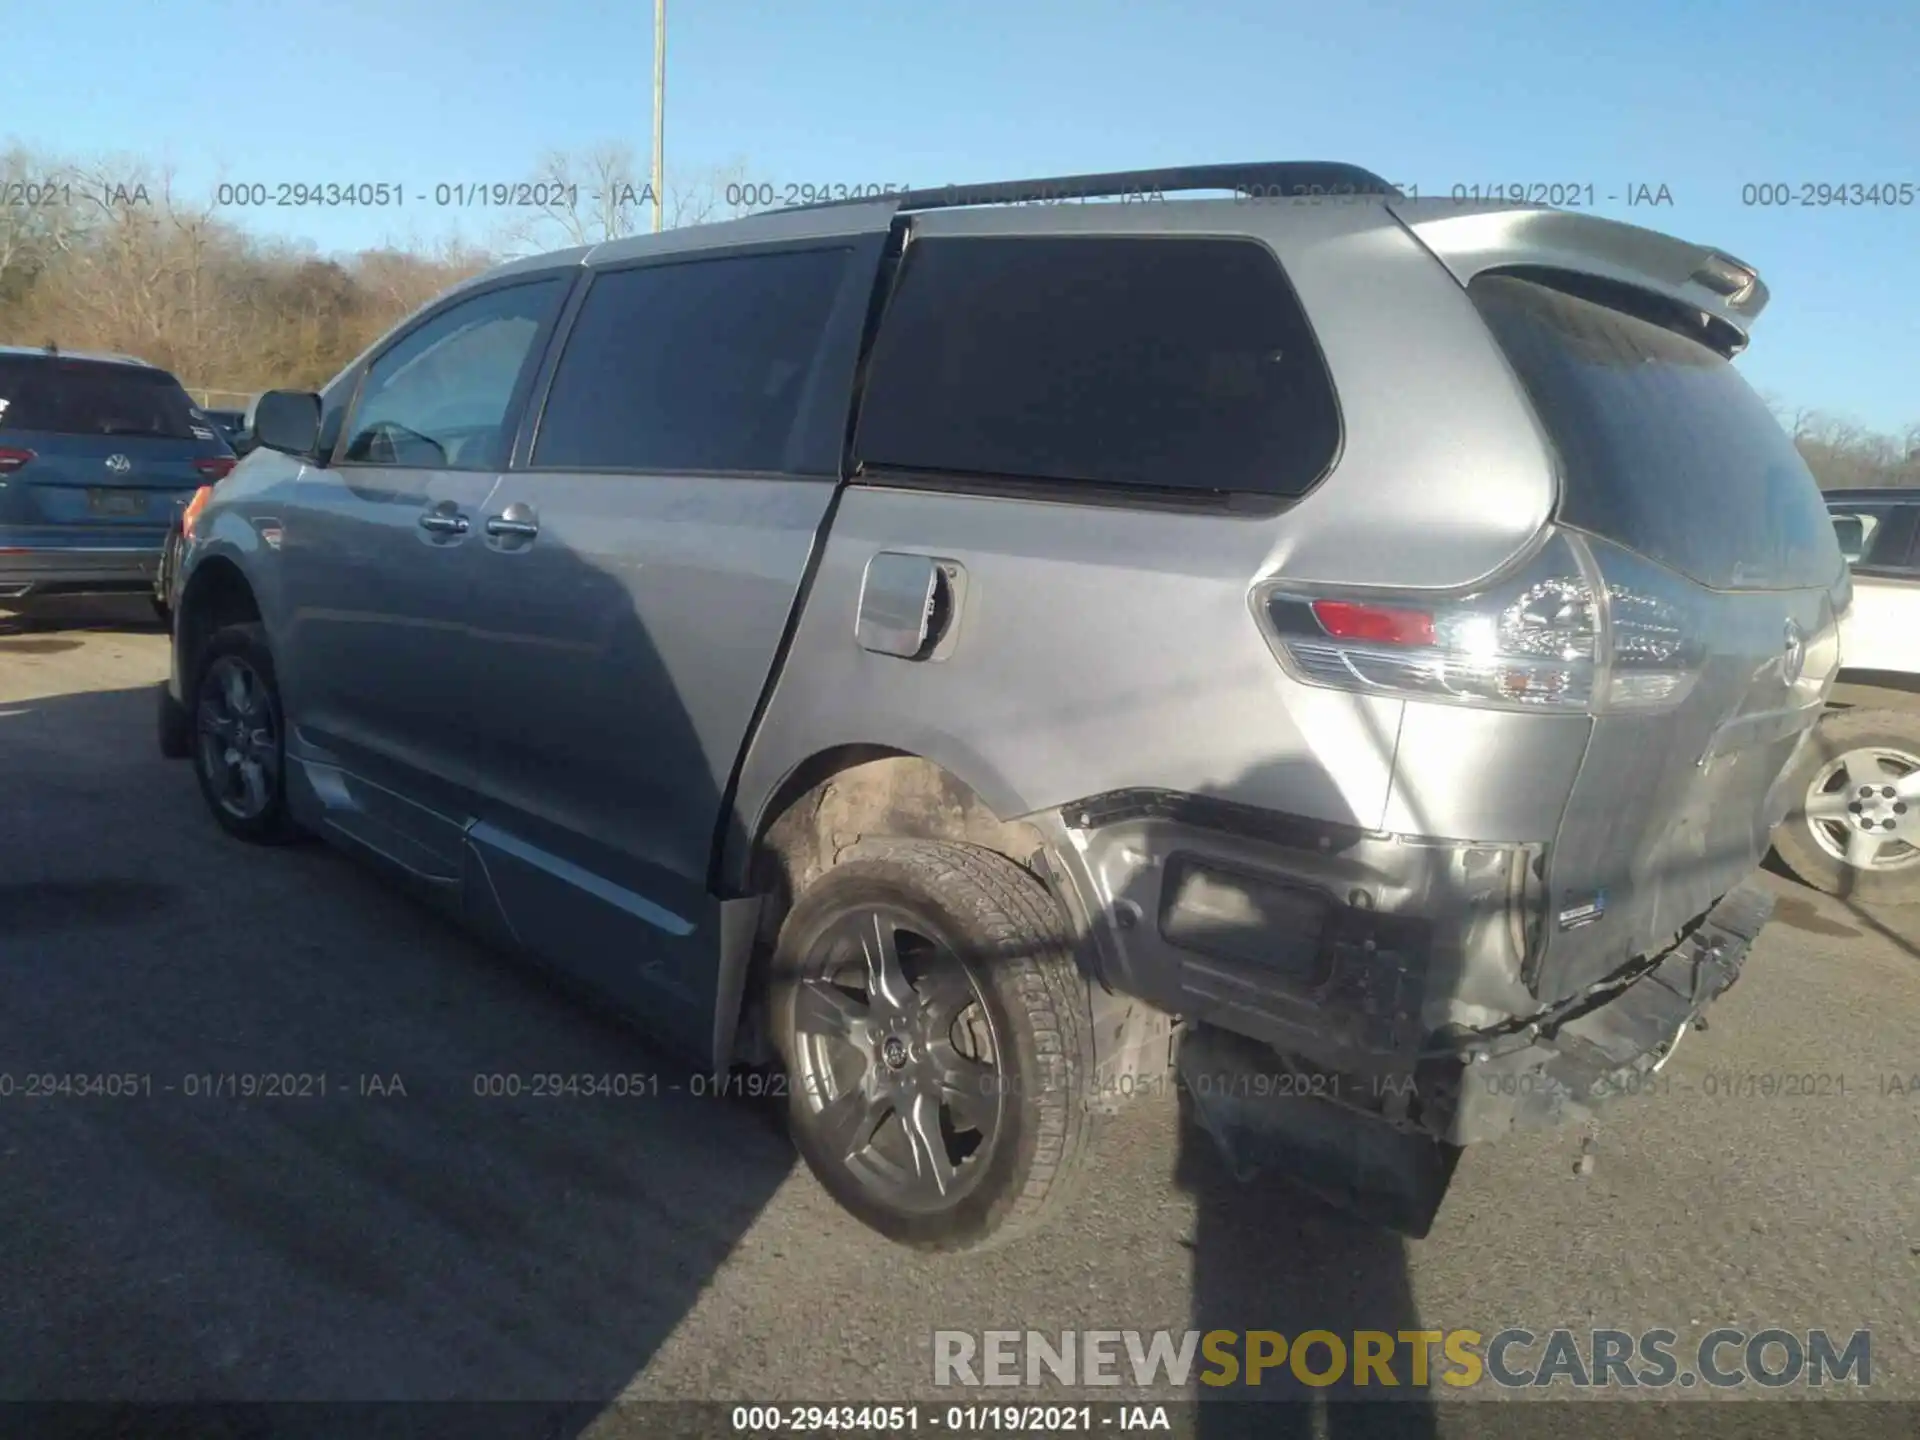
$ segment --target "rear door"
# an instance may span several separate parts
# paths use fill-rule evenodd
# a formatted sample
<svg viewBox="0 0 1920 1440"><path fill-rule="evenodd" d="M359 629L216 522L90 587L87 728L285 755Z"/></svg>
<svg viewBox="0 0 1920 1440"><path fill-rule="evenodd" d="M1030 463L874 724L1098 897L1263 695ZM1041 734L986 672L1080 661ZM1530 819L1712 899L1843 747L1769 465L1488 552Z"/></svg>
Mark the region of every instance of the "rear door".
<svg viewBox="0 0 1920 1440"><path fill-rule="evenodd" d="M0 448L31 457L7 466L7 482L0 490L0 525L31 533L25 543L57 545L100 542L103 537L132 548L160 548L176 502L232 468L232 450L168 372L148 366L53 356L0 355Z"/></svg>
<svg viewBox="0 0 1920 1440"><path fill-rule="evenodd" d="M1697 340L1632 312L1632 291L1559 276L1556 285L1491 273L1474 280L1468 290L1515 370L1557 454L1562 489L1558 520L1588 535L1608 593L1613 659L1610 683L1549 859L1549 907L1535 981L1542 998L1562 998L1666 942L1757 866L1785 809L1776 781L1821 710L1839 661L1836 609L1845 587L1845 565L1817 485L1788 436L1729 361Z"/></svg>
<svg viewBox="0 0 1920 1440"><path fill-rule="evenodd" d="M722 254L671 255L594 274L556 364L526 465L507 474L476 521L480 547L469 616L477 649L468 712L481 740L481 810L470 837L513 935L536 952L653 1020L671 1038L702 1049L713 1026L723 915L707 888L715 835L732 774L837 489L852 377L884 232L884 216L874 232Z"/></svg>

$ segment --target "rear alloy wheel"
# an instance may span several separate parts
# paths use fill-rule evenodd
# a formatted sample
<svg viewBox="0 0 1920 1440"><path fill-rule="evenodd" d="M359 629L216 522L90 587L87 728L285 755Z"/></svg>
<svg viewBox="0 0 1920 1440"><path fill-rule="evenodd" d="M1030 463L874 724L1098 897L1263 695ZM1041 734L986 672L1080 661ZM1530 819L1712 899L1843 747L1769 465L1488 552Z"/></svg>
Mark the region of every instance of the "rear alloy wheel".
<svg viewBox="0 0 1920 1440"><path fill-rule="evenodd" d="M299 837L286 809L284 782L284 740L282 714L272 662L261 625L253 623L224 627L206 642L197 661L190 711L193 725L192 757L199 786L216 820L232 835L254 843L283 844Z"/></svg>
<svg viewBox="0 0 1920 1440"><path fill-rule="evenodd" d="M1828 894L1882 904L1920 903L1920 716L1893 711L1849 711L1826 716L1798 762L1790 782L1798 799L1794 810L1775 837L1775 849L1798 877Z"/></svg>
<svg viewBox="0 0 1920 1440"><path fill-rule="evenodd" d="M790 1125L802 1156L828 1191L859 1219L895 1241L925 1249L960 1249L1003 1240L1030 1228L1069 1192L1090 1130L1084 1085L1091 1066L1091 1028L1085 986L1071 959L1056 908L1038 882L1003 857L972 846L883 840L862 845L803 894L781 930L772 998L775 1033L788 1068Z"/></svg>

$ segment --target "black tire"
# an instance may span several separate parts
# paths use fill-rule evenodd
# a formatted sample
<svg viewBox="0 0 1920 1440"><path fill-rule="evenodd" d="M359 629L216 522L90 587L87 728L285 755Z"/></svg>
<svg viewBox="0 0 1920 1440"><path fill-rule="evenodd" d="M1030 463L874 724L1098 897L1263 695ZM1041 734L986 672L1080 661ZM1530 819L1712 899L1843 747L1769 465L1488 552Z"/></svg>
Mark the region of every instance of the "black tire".
<svg viewBox="0 0 1920 1440"><path fill-rule="evenodd" d="M158 746L163 757L176 760L189 758L193 752L193 726L191 717L186 707L174 700L166 683L158 686L156 719Z"/></svg>
<svg viewBox="0 0 1920 1440"><path fill-rule="evenodd" d="M1874 905L1896 906L1920 904L1920 809L1916 809L1913 845L1900 837L1892 853L1899 862L1895 868L1871 869L1854 866L1822 844L1815 827L1822 823L1808 816L1809 791L1821 775L1850 755L1879 751L1908 756L1920 767L1920 713L1886 710L1849 710L1830 713L1822 720L1783 783L1789 786L1793 807L1773 837L1775 853L1800 880L1825 893ZM1844 771L1826 780L1823 791L1851 801ZM1849 832L1846 820L1830 820L1823 826L1831 844ZM1906 811L1890 816L1904 832ZM1906 801L1882 797L1888 808ZM1875 786L1892 775L1874 775Z"/></svg>
<svg viewBox="0 0 1920 1440"><path fill-rule="evenodd" d="M272 658L265 641L264 627L255 622L223 627L205 642L196 658L187 712L191 729L191 757L201 792L216 821L231 835L253 844L284 845L302 838L286 807L284 721ZM205 716L206 702L217 699L209 687L220 682L230 664L238 666L257 680L258 714L268 732L266 742L255 747L261 759L272 757L270 770L262 766L264 803L256 810L249 804L244 812L228 802L231 797L225 773L214 774L217 737L209 730Z"/></svg>
<svg viewBox="0 0 1920 1440"><path fill-rule="evenodd" d="M781 928L772 969L770 1007L774 1040L787 1066L790 1130L803 1159L830 1194L855 1217L895 1242L923 1250L960 1250L1000 1243L1033 1229L1069 1198L1087 1152L1092 1122L1085 1089L1092 1070L1092 1025L1085 982L1075 966L1058 906L1035 879L1000 855L966 844L875 840L860 845L802 895ZM990 1033L992 1077L965 1101L968 1113L992 1112L992 1124L962 1128L963 1112L942 1110L935 1131L949 1158L972 1137L976 1148L952 1164L952 1193L929 1200L919 1179L916 1204L874 1179L875 1158L890 1124L900 1124L909 1154L916 1154L903 1109L868 1127L860 1156L829 1143L828 1099L837 1081L820 1079L821 1031L802 1031L801 997L821 994L837 934L885 912L915 942L913 996L928 1021L908 1060L889 1062L885 1043L834 1041L834 1050L877 1084L889 1083L889 1063L920 1067L941 1040ZM973 995L942 1036L933 991L952 986L956 963Z"/></svg>

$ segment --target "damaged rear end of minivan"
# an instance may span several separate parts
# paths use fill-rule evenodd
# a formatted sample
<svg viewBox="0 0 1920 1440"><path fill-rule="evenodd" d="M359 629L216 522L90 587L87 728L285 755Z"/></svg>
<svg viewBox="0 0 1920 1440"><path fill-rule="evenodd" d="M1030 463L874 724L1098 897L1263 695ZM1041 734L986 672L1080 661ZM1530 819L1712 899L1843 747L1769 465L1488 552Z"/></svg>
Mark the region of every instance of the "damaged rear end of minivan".
<svg viewBox="0 0 1920 1440"><path fill-rule="evenodd" d="M1175 856L1157 896L1161 934L1220 963L1191 966L1181 1069L1196 1116L1243 1171L1269 1167L1408 1233L1426 1233L1460 1148L1521 1129L1585 1118L1606 1100L1640 1091L1738 974L1773 905L1755 874L1789 802L1778 781L1821 713L1837 671L1847 572L1815 483L1789 438L1732 363L1768 296L1752 268L1719 252L1595 217L1535 208L1394 200L1385 207L1445 281L1490 341L1531 425L1552 498L1546 519L1498 569L1463 586L1339 585L1301 579L1282 561L1252 589L1254 617L1291 683L1397 703L1389 797L1379 829L1324 834L1288 877ZM1253 920L1264 934L1291 933L1301 955L1277 967L1263 954L1258 981L1230 952ZM1456 483L1463 530L1486 497Z"/></svg>

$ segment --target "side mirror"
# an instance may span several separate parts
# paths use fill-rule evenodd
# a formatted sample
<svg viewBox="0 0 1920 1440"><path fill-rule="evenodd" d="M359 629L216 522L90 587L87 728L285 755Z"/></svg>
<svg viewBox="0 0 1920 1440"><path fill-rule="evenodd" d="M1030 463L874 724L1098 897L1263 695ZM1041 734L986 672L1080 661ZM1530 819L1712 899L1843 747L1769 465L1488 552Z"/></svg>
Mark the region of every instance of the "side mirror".
<svg viewBox="0 0 1920 1440"><path fill-rule="evenodd" d="M1866 528L1862 517L1855 515L1835 515L1833 520L1836 536L1843 554L1849 564L1858 563L1865 551Z"/></svg>
<svg viewBox="0 0 1920 1440"><path fill-rule="evenodd" d="M320 397L315 393L284 390L271 390L260 395L254 404L249 430L253 448L265 448L302 457L313 457L318 441L321 409Z"/></svg>

